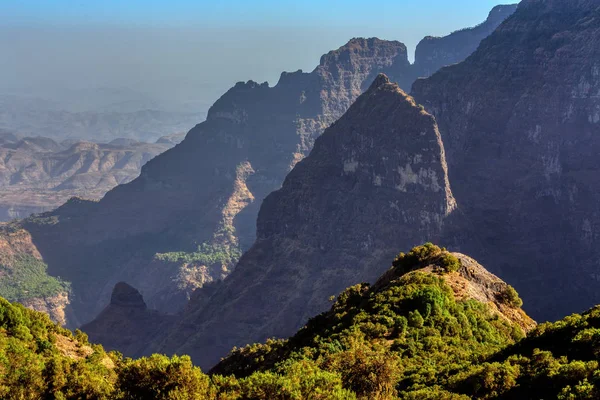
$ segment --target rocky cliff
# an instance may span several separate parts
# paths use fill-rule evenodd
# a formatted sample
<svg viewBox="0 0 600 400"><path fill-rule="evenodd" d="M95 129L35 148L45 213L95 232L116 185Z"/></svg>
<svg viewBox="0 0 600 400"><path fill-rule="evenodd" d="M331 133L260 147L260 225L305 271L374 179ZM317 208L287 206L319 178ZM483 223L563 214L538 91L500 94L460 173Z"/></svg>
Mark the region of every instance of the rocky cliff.
<svg viewBox="0 0 600 400"><path fill-rule="evenodd" d="M438 236L446 219L456 207L449 183L443 145L434 119L385 76L380 74L365 94L358 98L345 115L335 123L318 139L309 157L297 164L280 189L266 198L259 213L257 240L251 249L243 256L235 270L224 282L204 307L196 307L191 303L181 323L159 350L189 353L204 365L212 365L232 347L267 338L288 336L305 323L308 318L326 308L328 298L354 282L373 280L382 273L399 248L408 248Z"/></svg>
<svg viewBox="0 0 600 400"><path fill-rule="evenodd" d="M148 309L142 295L134 288L123 282L119 282L114 287L109 305L103 310L93 322L84 325L80 328L87 333L90 339L94 342L102 343L106 350L117 350L128 356L137 356L148 346L151 340L170 327L174 319L173 316L162 315L157 311Z"/></svg>
<svg viewBox="0 0 600 400"><path fill-rule="evenodd" d="M239 83L219 99L210 110L206 121L195 127L182 143L146 164L139 178L110 192L98 204L70 203L52 213L28 220L25 224L32 234L52 274L65 277L73 283L73 306L82 322L90 320L104 307L115 282L126 281L142 291L150 307L172 312L183 306L193 290L207 282L224 278L230 272L242 251L251 245L255 238L256 215L263 198L279 187L294 164L306 156L323 130L343 113L380 71L385 71L400 79L409 65L404 44L376 39L353 39L343 47L322 57L320 65L312 72L283 73L275 87L254 82Z"/></svg>
<svg viewBox="0 0 600 400"><path fill-rule="evenodd" d="M514 14L480 45L479 49L463 63L443 69L429 79L417 81L413 87L414 97L436 116L446 149L453 192L461 208L461 219L445 232L446 244L474 256L493 271L514 284L528 304L528 312L538 319L554 318L587 308L600 301L598 265L599 251L596 243L600 235L600 186L597 179L600 167L596 154L600 151L600 56L600 8L597 1L554 1L524 0Z"/></svg>
<svg viewBox="0 0 600 400"><path fill-rule="evenodd" d="M437 37L429 36L423 39L417 46L415 54L415 62L413 66L414 72L416 77L429 77L443 67L461 62L471 55L478 47L481 41L487 37L507 18L515 12L517 4L511 5L500 5L495 7L491 10L487 19L476 27L463 29L443 37Z"/></svg>
<svg viewBox="0 0 600 400"><path fill-rule="evenodd" d="M47 267L32 240L31 236L27 231L11 224L0 224L0 296L13 301L19 302L27 307L47 314L56 322L61 325L66 325L67 319L73 317L69 305L70 286L59 278L52 277L47 274Z"/></svg>

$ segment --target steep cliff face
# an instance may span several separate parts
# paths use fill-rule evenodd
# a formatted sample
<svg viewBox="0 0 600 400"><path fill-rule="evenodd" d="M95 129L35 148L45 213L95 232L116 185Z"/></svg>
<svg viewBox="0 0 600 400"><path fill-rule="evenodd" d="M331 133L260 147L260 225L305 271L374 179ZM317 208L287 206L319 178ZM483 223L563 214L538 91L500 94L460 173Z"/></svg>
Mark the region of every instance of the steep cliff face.
<svg viewBox="0 0 600 400"><path fill-rule="evenodd" d="M61 280L47 275L47 267L32 241L30 234L25 230L13 225L0 224L0 296L13 301L19 302L29 308L46 313L58 324L65 325L68 317L72 317L69 306L69 285Z"/></svg>
<svg viewBox="0 0 600 400"><path fill-rule="evenodd" d="M413 66L416 77L429 77L443 67L461 62L473 53L478 47L481 41L487 37L507 18L514 13L517 8L517 4L511 5L500 5L493 8L485 21L476 27L463 29L443 37L435 37L429 36L425 38L418 44L415 54L415 62Z"/></svg>
<svg viewBox="0 0 600 400"><path fill-rule="evenodd" d="M317 141L309 157L299 163L287 177L282 188L264 200L259 216L257 241L204 307L191 303L181 323L163 345L162 350L190 353L205 365L212 365L232 347L273 336L282 337L288 336L305 323L308 317L324 310L328 304L327 299L355 281L371 281L382 273L399 248L407 248L438 236L447 217L456 206L448 181L444 151L435 120L384 75L379 75L367 93L362 95L343 117L330 127Z"/></svg>
<svg viewBox="0 0 600 400"><path fill-rule="evenodd" d="M414 97L436 116L446 148L453 191L461 208L461 217L445 235L447 244L473 255L493 271L514 284L526 301L528 312L538 319L554 318L587 308L600 301L597 240L600 236L600 186L597 178L600 167L596 154L600 151L600 55L600 7L596 1L542 1L526 0L521 3L516 13L497 29L466 62L442 70L430 78L416 82L413 88Z"/></svg>
<svg viewBox="0 0 600 400"><path fill-rule="evenodd" d="M110 192L97 204L71 203L51 213L25 222L53 275L64 276L72 282L74 291L73 306L82 322L89 321L104 307L114 284L123 280L142 290L150 307L172 312L181 307L193 290L205 283L227 276L244 249L250 247L255 237L256 216L262 199L279 187L294 164L308 154L315 140L329 124L337 120L379 71L388 71L399 78L409 66L405 46L398 42L389 42L376 39L353 39L345 46L323 57L319 66L312 73L284 73L275 87L253 82L239 83L218 100L210 110L206 121L192 129L182 143L146 164L139 178ZM148 279L148 264L154 276L161 279Z"/></svg>

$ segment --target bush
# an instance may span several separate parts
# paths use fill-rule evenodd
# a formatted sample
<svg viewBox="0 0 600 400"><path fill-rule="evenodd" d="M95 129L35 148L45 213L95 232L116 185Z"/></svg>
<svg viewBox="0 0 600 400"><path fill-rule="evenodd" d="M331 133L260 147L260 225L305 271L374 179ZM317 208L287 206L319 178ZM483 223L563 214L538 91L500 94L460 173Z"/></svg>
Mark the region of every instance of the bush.
<svg viewBox="0 0 600 400"><path fill-rule="evenodd" d="M516 290L510 285L506 285L506 286L500 295L502 302L507 305L514 308L518 308L522 306L524 302L520 298Z"/></svg>
<svg viewBox="0 0 600 400"><path fill-rule="evenodd" d="M457 257L450 253L444 253L440 258L441 265L443 269L447 272L456 272L460 269L461 265L460 261Z"/></svg>
<svg viewBox="0 0 600 400"><path fill-rule="evenodd" d="M198 367L194 367L190 358L186 356L169 358L165 356L156 354L149 357L145 357L137 360L125 360L119 370L117 387L121 394L121 398L125 400L133 400L154 399L159 400L176 399L180 400L209 399L214 397L213 389L208 376L204 375Z"/></svg>

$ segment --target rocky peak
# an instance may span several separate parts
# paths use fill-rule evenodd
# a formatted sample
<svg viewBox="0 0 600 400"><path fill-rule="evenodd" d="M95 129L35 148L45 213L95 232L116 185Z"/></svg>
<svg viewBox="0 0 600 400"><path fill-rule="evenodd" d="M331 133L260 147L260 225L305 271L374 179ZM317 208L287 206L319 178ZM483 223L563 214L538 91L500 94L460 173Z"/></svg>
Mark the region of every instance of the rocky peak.
<svg viewBox="0 0 600 400"><path fill-rule="evenodd" d="M139 291L128 284L124 282L120 282L115 285L112 293L110 303L111 305L116 306L130 308L146 309L147 307L142 296Z"/></svg>
<svg viewBox="0 0 600 400"><path fill-rule="evenodd" d="M125 282L119 282L114 287L110 302L100 314L92 321L81 326L82 330L87 333L91 341L102 343L106 350L118 350L124 354L133 357L140 356L149 343L162 332L167 330L173 322L174 317L162 314L155 310L149 309L139 291Z"/></svg>
<svg viewBox="0 0 600 400"><path fill-rule="evenodd" d="M521 307L523 303L514 288L495 275L491 273L474 259L461 253L452 253L444 249L427 242L427 244L413 248L408 254L400 253L389 270L372 286L371 290L376 292L405 276L418 273L433 274L441 278L452 290L455 299L459 301L473 300L487 305L490 311L509 322L518 326L525 332L529 332L536 326L536 322L527 315Z"/></svg>
<svg viewBox="0 0 600 400"><path fill-rule="evenodd" d="M442 37L427 36L417 46L415 54L415 60L414 67L415 77L428 77L443 67L461 62L474 52L477 48L482 40L489 36L504 20L514 13L517 8L517 4L512 5L502 5L494 7L489 14L487 20L478 26L457 31L449 35Z"/></svg>
<svg viewBox="0 0 600 400"><path fill-rule="evenodd" d="M406 46L402 43L397 41L387 41L376 38L353 38L343 46L322 56L317 70L324 70L334 74L341 64L348 70L358 67L363 60L367 58L374 59L376 63L387 66L391 66L395 62L399 61L408 65L408 55Z"/></svg>
<svg viewBox="0 0 600 400"><path fill-rule="evenodd" d="M438 236L447 216L457 207L448 182L443 145L435 120L384 75L378 75L368 91L361 95L345 114L318 138L310 155L296 165L285 181L282 188L265 198L259 214L256 243L242 258L234 271L208 300L203 299L201 304L190 304L183 319L186 325L174 330L160 351L192 353L199 361L209 365L225 354L230 348L273 336L284 337L290 335L310 317L326 309L328 297L359 281L372 281L380 275L399 248L408 248Z"/></svg>
<svg viewBox="0 0 600 400"><path fill-rule="evenodd" d="M377 75L377 76L371 85L369 89L370 91L378 88L384 85L392 84L386 74L381 73Z"/></svg>

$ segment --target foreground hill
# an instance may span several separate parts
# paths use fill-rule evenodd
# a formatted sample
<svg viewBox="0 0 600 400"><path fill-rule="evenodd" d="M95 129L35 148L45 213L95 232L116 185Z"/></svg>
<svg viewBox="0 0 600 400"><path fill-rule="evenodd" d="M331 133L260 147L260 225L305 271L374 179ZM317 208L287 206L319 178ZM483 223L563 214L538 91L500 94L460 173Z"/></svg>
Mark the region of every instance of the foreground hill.
<svg viewBox="0 0 600 400"><path fill-rule="evenodd" d="M60 142L44 137L22 137L6 132L0 132L0 221L7 221L19 217L28 217L31 213L51 210L63 204L71 197L78 196L90 199L99 199L107 192L117 185L129 182L138 176L143 165L157 155L175 145L166 138L159 143L145 143L124 139L117 139L107 143L95 143L71 140Z"/></svg>
<svg viewBox="0 0 600 400"><path fill-rule="evenodd" d="M510 291L510 287L463 256L459 258L429 244L398 257L393 266L372 288L362 285L351 287L341 294L330 312L313 319L298 335L286 342L276 342L236 351L218 367L229 375L233 372L238 376L225 377L214 374L210 378L192 366L186 357L170 359L156 355L139 360L123 359L116 353L106 354L100 346L88 345L86 336L79 332L74 335L50 322L47 316L0 299L0 384L0 394L7 399L48 397L58 398L191 399L286 399L316 398L339 399L366 398L391 398L400 386L416 379L421 381L421 386L431 386L446 379L458 368L467 368L473 362L513 342L535 325L519 308L518 296ZM423 361L447 366L438 370L435 377L419 364ZM139 302L134 292L123 287L121 299L131 304ZM372 367L379 371L376 377L370 375ZM438 347L422 348L427 342ZM410 372L410 364L417 368Z"/></svg>
<svg viewBox="0 0 600 400"><path fill-rule="evenodd" d="M599 349L596 339L600 325L599 308L582 315L574 315L556 323L537 326L521 309L521 302L514 289L484 269L469 257L426 244L398 256L391 267L374 285L358 284L343 291L328 311L310 320L306 326L288 340L275 340L236 349L207 375L192 365L188 357L167 357L156 355L136 360L123 358L117 353L106 353L100 346L88 344L86 335L78 331L74 334L52 323L46 315L0 300L0 396L5 399L40 398L151 399L264 400L323 399L496 399L529 398L594 399L600 394L596 378L600 370L596 359Z"/></svg>

